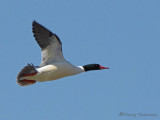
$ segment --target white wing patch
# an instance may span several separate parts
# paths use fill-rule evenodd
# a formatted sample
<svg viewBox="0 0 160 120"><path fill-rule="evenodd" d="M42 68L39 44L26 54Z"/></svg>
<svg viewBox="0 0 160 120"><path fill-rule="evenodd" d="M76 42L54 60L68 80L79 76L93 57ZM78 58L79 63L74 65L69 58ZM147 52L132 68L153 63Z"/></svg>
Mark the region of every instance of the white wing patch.
<svg viewBox="0 0 160 120"><path fill-rule="evenodd" d="M42 66L52 63L64 61L64 57L62 51L61 50L61 46L57 40L54 39L56 38L52 38L55 36L51 36L53 37L49 39L53 39L50 41L52 41L50 45L46 48L41 51L42 61L40 66Z"/></svg>

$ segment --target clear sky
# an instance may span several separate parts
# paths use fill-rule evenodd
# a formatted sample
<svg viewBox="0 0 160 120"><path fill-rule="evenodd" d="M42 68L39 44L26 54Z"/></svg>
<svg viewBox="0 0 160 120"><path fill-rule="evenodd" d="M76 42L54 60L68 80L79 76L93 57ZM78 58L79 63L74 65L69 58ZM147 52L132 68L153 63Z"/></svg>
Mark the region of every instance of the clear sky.
<svg viewBox="0 0 160 120"><path fill-rule="evenodd" d="M160 0L72 0L0 0L0 30L1 42L0 46L1 62L0 107L0 120L133 120L156 120L160 119L160 32ZM93 71L49 82L37 83L34 85L26 87L21 87L17 85L16 80L17 75L22 68L28 63L32 63L35 65L39 65L41 61L41 56L40 49L34 39L32 32L32 21L35 20L46 27L59 36L63 44L63 52L66 59L75 65L85 65L91 63L97 63L110 68L109 70L97 71ZM159 116L140 116L136 113L147 114L155 114Z"/></svg>

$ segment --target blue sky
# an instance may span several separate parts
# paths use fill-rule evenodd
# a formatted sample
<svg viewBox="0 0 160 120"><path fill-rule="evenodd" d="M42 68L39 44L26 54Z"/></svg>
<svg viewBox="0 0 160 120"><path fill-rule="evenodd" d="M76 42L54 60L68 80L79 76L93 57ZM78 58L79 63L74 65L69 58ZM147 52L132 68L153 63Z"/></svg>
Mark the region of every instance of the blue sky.
<svg viewBox="0 0 160 120"><path fill-rule="evenodd" d="M3 120L133 120L155 120L160 119L160 86L160 37L160 1L158 0L83 0L25 0L0 0L0 17L1 25L0 29L1 37L0 51L1 57L1 73L0 96L0 119ZM34 19L58 35L63 43L63 51L66 59L75 65L83 65L91 63L97 63L110 68L109 70L95 71L85 73L49 82L37 83L34 85L26 87L21 87L17 85L16 80L17 75L22 68L28 63L32 63L39 66L41 59L40 49L35 41L32 32L32 22ZM156 114L159 116L138 116L137 113L148 114ZM120 117L120 112L127 113ZM136 117L128 116L136 113Z"/></svg>

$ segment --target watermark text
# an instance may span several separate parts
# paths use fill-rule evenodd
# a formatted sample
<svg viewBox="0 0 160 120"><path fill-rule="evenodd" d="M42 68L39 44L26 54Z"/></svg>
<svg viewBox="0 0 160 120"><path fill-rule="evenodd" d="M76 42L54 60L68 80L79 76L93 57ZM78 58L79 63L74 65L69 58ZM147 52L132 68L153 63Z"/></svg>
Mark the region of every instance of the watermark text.
<svg viewBox="0 0 160 120"><path fill-rule="evenodd" d="M132 113L120 112L119 115L121 117L157 117L158 115L159 114L150 113L152 114L146 113Z"/></svg>

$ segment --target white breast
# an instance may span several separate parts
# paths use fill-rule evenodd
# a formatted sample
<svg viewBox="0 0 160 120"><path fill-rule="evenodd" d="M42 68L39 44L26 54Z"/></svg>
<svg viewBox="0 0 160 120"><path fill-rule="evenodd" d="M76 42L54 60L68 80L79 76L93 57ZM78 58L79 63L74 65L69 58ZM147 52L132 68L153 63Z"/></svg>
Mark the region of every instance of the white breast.
<svg viewBox="0 0 160 120"><path fill-rule="evenodd" d="M62 62L64 63L57 63L53 65L52 64L48 65L45 66L37 69L38 72L39 73L34 76L33 75L33 79L36 79L34 80L42 82L45 81L49 81L54 80L68 76L69 76L81 73L81 72L85 72L84 71L83 67L78 67L74 66L71 64L67 62Z"/></svg>

